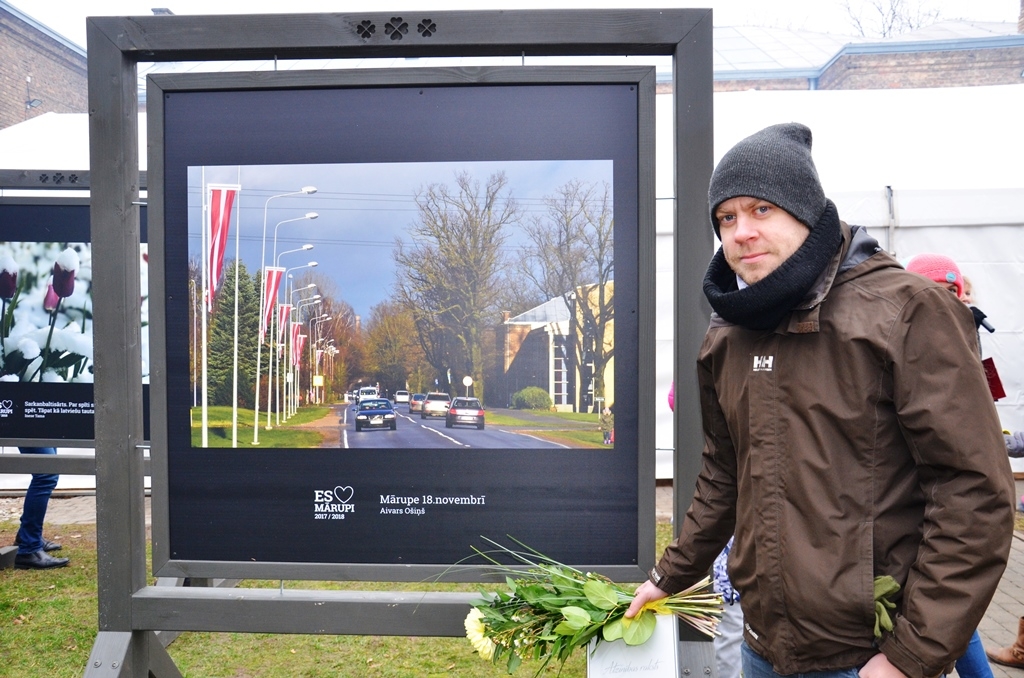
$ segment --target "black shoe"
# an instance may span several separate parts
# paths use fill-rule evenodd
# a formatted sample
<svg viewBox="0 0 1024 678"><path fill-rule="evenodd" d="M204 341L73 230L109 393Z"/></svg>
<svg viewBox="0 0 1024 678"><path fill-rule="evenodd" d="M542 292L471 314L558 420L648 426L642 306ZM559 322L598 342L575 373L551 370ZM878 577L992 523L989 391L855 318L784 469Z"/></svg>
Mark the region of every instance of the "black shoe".
<svg viewBox="0 0 1024 678"><path fill-rule="evenodd" d="M42 540L43 545L42 550L48 552L56 551L62 549L62 545L58 543L50 541L44 538ZM16 546L20 546L21 543L19 538L16 533L14 544Z"/></svg>
<svg viewBox="0 0 1024 678"><path fill-rule="evenodd" d="M18 553L15 557L15 569L47 569L67 566L69 562L69 558L56 558L48 555L43 550L25 554Z"/></svg>

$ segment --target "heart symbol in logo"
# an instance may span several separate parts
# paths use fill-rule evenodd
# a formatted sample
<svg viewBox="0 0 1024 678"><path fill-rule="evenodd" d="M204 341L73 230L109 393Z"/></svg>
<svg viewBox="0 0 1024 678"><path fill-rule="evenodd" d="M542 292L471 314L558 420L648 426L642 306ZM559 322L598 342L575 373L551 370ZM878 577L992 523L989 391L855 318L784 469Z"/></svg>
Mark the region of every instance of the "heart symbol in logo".
<svg viewBox="0 0 1024 678"><path fill-rule="evenodd" d="M10 400L5 400L1 402L0 403L0 408L6 409L10 409L14 403Z"/></svg>
<svg viewBox="0 0 1024 678"><path fill-rule="evenodd" d="M354 495L354 489L350 486L336 486L334 489L334 493L336 500L340 503L348 503Z"/></svg>

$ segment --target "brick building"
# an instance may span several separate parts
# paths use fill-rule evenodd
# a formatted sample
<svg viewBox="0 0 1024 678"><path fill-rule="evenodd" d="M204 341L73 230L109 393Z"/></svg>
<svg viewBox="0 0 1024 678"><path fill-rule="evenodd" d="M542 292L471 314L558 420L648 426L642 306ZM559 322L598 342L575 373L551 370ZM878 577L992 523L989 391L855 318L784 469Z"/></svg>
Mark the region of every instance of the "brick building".
<svg viewBox="0 0 1024 678"><path fill-rule="evenodd" d="M86 51L2 0L0 0L0 130L46 112L67 113L87 113L87 72Z"/></svg>
<svg viewBox="0 0 1024 678"><path fill-rule="evenodd" d="M883 40L876 40L763 27L715 27L714 32L714 89L718 92L757 90L844 90L924 88L1024 84L1024 0L1017 23L946 21L903 35Z"/></svg>

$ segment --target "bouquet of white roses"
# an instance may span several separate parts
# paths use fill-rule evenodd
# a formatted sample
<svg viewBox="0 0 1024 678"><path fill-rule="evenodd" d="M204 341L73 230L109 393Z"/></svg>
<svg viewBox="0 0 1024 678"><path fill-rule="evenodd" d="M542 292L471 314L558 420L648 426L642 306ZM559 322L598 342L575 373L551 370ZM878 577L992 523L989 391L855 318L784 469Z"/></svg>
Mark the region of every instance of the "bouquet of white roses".
<svg viewBox="0 0 1024 678"><path fill-rule="evenodd" d="M498 663L504 661L511 675L525 658L542 661L536 675L554 658L563 664L577 648L584 647L593 639L608 641L622 639L629 645L639 645L650 639L655 627L655 614L675 614L682 620L708 636L714 636L722 613L722 597L712 592L708 577L682 592L646 604L634 618L626 619L624 615L633 598L633 587L626 588L599 574L581 571L553 560L521 544L526 551L512 550L487 539L496 548L498 554L508 555L527 567L526 571L499 563L491 554L473 549L492 564L496 572L505 574L508 590L495 593L480 592L484 597L474 603L465 623L468 638L482 658Z"/></svg>

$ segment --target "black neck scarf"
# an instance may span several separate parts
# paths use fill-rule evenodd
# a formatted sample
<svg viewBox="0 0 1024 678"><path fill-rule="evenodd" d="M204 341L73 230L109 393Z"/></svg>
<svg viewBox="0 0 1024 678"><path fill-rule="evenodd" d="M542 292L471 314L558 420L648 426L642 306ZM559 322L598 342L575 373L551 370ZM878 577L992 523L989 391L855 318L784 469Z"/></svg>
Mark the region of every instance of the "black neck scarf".
<svg viewBox="0 0 1024 678"><path fill-rule="evenodd" d="M784 317L804 299L841 245L842 235L837 209L831 200L827 200L825 209L801 247L765 278L742 290L738 289L735 273L727 263L721 247L713 257L703 282L703 290L712 308L724 319L747 329L761 331L774 329Z"/></svg>

